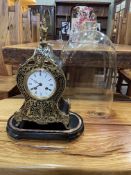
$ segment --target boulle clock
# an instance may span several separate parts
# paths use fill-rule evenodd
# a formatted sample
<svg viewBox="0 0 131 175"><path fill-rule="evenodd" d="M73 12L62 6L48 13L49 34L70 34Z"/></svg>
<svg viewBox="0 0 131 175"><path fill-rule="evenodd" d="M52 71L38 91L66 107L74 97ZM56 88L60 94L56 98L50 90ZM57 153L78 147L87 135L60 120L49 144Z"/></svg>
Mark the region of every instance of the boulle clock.
<svg viewBox="0 0 131 175"><path fill-rule="evenodd" d="M26 61L23 65L20 65L17 76L17 85L20 91L24 95L25 100L19 111L15 112L9 119L7 125L7 131L10 136L17 139L23 139L21 138L28 139L72 139L80 135L84 128L83 121L81 117L77 114L70 111L70 106L68 102L63 97L63 93L66 86L66 79L64 73L62 69L58 63L58 59L53 53L50 46L46 43L42 41L39 48L35 49L33 56Z"/></svg>

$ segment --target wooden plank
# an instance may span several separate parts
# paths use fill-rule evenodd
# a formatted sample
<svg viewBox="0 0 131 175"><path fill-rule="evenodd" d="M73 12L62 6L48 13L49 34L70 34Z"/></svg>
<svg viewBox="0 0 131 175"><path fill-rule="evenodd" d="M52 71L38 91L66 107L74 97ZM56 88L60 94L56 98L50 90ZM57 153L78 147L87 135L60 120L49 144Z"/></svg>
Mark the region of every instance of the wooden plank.
<svg viewBox="0 0 131 175"><path fill-rule="evenodd" d="M11 46L7 46L3 48L3 54L5 63L8 64L14 65L15 63L18 67L18 65L24 63L26 59L27 59L32 56L35 48L38 47L39 43L29 43L27 44L23 44ZM129 45L114 45L116 50L117 56L117 67L120 68L131 68L131 46ZM66 43L67 42L62 42L62 43L58 41L54 40L49 40L48 42L52 47L54 51L54 52L57 56L61 56L61 52L63 48L63 47ZM97 64L98 66L99 66L99 64ZM101 65L100 63L100 67ZM88 59L87 60L88 62Z"/></svg>
<svg viewBox="0 0 131 175"><path fill-rule="evenodd" d="M118 115L113 117L109 119L104 119L96 118L92 120L92 123L88 122L91 120L87 116L83 115L85 129L82 135L78 138L72 141L68 141L30 140L14 140L7 136L6 130L7 120L9 116L13 112L19 108L23 104L23 99L7 99L0 101L0 165L0 172L4 175L8 174L11 175L43 175L51 174L55 175L62 174L69 174L83 175L87 174L92 175L104 175L102 174L111 175L130 175L131 171L131 130L131 126L127 126L131 124L131 112L130 103L113 102L113 108ZM93 104L86 103L80 100L72 100L72 111L83 113L81 112L88 109L93 109ZM94 122L99 120L101 122Z"/></svg>
<svg viewBox="0 0 131 175"><path fill-rule="evenodd" d="M12 11L10 12L9 13L9 39L10 45L15 44L17 44L17 33L19 33L15 31L15 27L16 23L14 16L15 18L15 13L16 12Z"/></svg>
<svg viewBox="0 0 131 175"><path fill-rule="evenodd" d="M125 35L127 28L127 19L123 17L121 21L121 27L120 40L119 42L120 44L124 44L125 42ZM123 16L124 16L124 15L123 14Z"/></svg>
<svg viewBox="0 0 131 175"><path fill-rule="evenodd" d="M124 102L126 103L120 102L113 102L112 106L110 107L112 108L110 116L104 115L105 116L101 115L102 116L95 115L94 111L96 110L95 107L97 108L101 108L103 104L103 103L94 102L83 100L75 100L71 99L71 111L73 111L77 113L83 117L84 121L84 123L96 124L117 125L131 125L131 111L130 107L131 103L129 102ZM0 101L0 108L1 106L0 114L1 118L0 119L2 121L7 121L7 120L10 116L14 114L14 112L18 111L22 105L24 101L23 99L6 99ZM4 105L7 104L8 104L8 108Z"/></svg>
<svg viewBox="0 0 131 175"><path fill-rule="evenodd" d="M8 98L8 92L0 92L0 100L3 99Z"/></svg>
<svg viewBox="0 0 131 175"><path fill-rule="evenodd" d="M119 13L119 19L117 31L117 44L120 44L121 31L122 19L121 12L119 10L118 15Z"/></svg>
<svg viewBox="0 0 131 175"><path fill-rule="evenodd" d="M73 0L69 2L69 0L57 0L54 2L59 3L69 3L67 4L72 3L87 3L87 0ZM94 1L88 1L89 4L94 4L101 5L105 5L109 6L110 4L110 2L106 2Z"/></svg>
<svg viewBox="0 0 131 175"><path fill-rule="evenodd" d="M102 174L110 175L108 174L117 175L127 175L131 170L131 164L130 160L131 156L130 151L131 153L131 130L129 126L125 126L101 125L97 125L85 124L85 130L83 134L77 139L71 142L67 141L50 141L44 140L40 141L26 140L22 140L16 141L8 137L6 131L6 122L0 122L0 170L3 175L7 174L12 175L36 175L51 174L55 175L62 174L83 174L104 175Z"/></svg>
<svg viewBox="0 0 131 175"><path fill-rule="evenodd" d="M28 19L26 20L22 18L22 13L25 13L25 9L27 10L27 14L28 13L28 9L27 7L25 8L25 3L24 5L23 2L25 1L19 0L15 2L14 2L12 7L9 8L9 38L10 44L16 44L20 43L19 44L23 42L23 43L27 42L31 42L30 20L30 16L29 14L27 15ZM25 2L27 2L26 0Z"/></svg>
<svg viewBox="0 0 131 175"><path fill-rule="evenodd" d="M23 100L21 99L14 99L16 100L12 99L6 99L4 100L0 100L0 109L1 107L0 114L0 121L7 121L8 118L12 115L13 115L14 112L18 110L19 110L19 109L22 105L23 104ZM8 103L8 109L7 106L4 104Z"/></svg>
<svg viewBox="0 0 131 175"><path fill-rule="evenodd" d="M6 67L4 63L3 55L2 54L2 47L0 45L0 73L1 77L3 74L4 76L9 74L8 73Z"/></svg>
<svg viewBox="0 0 131 175"><path fill-rule="evenodd" d="M9 93L16 85L16 77L14 76L0 76L0 99L1 99L9 97Z"/></svg>
<svg viewBox="0 0 131 175"><path fill-rule="evenodd" d="M131 80L131 69L126 69L118 71L121 72L119 73L123 75L125 80L128 82L130 82Z"/></svg>
<svg viewBox="0 0 131 175"><path fill-rule="evenodd" d="M30 21L31 23L30 18L30 10L25 11L22 15L22 43L27 43L31 42L31 34Z"/></svg>
<svg viewBox="0 0 131 175"><path fill-rule="evenodd" d="M32 42L39 42L40 38L40 34L39 29L40 31L39 27L40 29L40 15L38 14L36 15L31 15L32 29Z"/></svg>
<svg viewBox="0 0 131 175"><path fill-rule="evenodd" d="M14 11L9 11L9 40L11 45L14 44L20 44L22 41L22 17L21 4L21 0L17 1L14 4Z"/></svg>
<svg viewBox="0 0 131 175"><path fill-rule="evenodd" d="M22 2L21 1L23 0L18 0L20 1L16 1L15 6L15 12L16 24L17 22L16 26L16 30L18 33L18 39L17 43L22 43Z"/></svg>
<svg viewBox="0 0 131 175"><path fill-rule="evenodd" d="M131 25L131 14L130 12L127 16L127 27L128 25L126 32L125 40L125 44L131 44L131 29L130 31Z"/></svg>
<svg viewBox="0 0 131 175"><path fill-rule="evenodd" d="M31 42L33 43L21 44L11 45L5 46L4 45L3 50L6 49L11 49L14 50L12 49L20 50L18 49L22 50L24 49L29 50L33 50L40 45L39 44L38 42ZM115 49L118 54L127 53L131 54L131 45L118 44L114 44ZM53 50L56 50L54 51L60 50L60 51L62 50L64 45L66 45L66 43L68 42L64 41L62 43L56 40L48 40L48 43L52 46Z"/></svg>
<svg viewBox="0 0 131 175"><path fill-rule="evenodd" d="M9 76L13 75L13 66L11 65L6 64L6 66L5 64L6 70Z"/></svg>
<svg viewBox="0 0 131 175"><path fill-rule="evenodd" d="M0 42L2 46L7 45L9 44L8 39L8 29L9 25L8 12L8 5L7 0L1 0L0 3L1 3L0 6L0 20L2 21L2 25L0 25Z"/></svg>
<svg viewBox="0 0 131 175"><path fill-rule="evenodd" d="M0 75L8 75L4 62L2 54L2 46L5 46L3 45L8 44L8 7L7 0L1 0L0 3L0 21L2 21L2 25L0 25Z"/></svg>
<svg viewBox="0 0 131 175"><path fill-rule="evenodd" d="M6 90L8 91L13 87L14 87L15 84L16 86L16 76L0 76L0 91L4 91L3 92Z"/></svg>

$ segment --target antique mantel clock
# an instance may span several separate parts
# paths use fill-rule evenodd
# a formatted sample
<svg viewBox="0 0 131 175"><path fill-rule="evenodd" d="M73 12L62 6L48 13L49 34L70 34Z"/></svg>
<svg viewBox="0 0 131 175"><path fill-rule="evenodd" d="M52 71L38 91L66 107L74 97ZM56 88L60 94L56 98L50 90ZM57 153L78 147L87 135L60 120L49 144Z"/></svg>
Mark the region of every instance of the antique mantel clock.
<svg viewBox="0 0 131 175"><path fill-rule="evenodd" d="M42 41L39 48L36 49L33 56L27 60L24 64L20 66L17 76L17 84L20 91L24 96L25 100L24 103L18 112L15 112L13 116L8 120L7 129L8 134L13 137L17 139L25 138L38 139L71 139L76 137L84 130L83 122L80 116L75 113L69 111L70 106L67 101L66 102L62 96L63 92L66 86L66 79L62 68L55 62L54 58L54 54L51 54L51 48L47 43Z"/></svg>

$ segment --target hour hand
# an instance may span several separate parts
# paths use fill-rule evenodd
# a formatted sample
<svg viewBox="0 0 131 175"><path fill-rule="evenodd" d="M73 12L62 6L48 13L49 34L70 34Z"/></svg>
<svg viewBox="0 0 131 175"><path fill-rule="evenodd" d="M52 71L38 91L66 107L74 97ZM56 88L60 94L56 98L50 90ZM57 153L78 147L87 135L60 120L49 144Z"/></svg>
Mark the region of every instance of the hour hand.
<svg viewBox="0 0 131 175"><path fill-rule="evenodd" d="M47 87L45 87L45 90L47 90L51 91L52 90Z"/></svg>
<svg viewBox="0 0 131 175"><path fill-rule="evenodd" d="M40 86L42 86L42 83L39 83L38 85L30 89L33 90L34 89L35 90Z"/></svg>

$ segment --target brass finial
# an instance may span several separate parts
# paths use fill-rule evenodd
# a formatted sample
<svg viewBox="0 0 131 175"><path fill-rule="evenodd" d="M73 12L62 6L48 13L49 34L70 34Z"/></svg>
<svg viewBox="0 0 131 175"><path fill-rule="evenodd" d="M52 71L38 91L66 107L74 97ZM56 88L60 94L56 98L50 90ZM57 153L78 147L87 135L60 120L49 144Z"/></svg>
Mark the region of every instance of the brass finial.
<svg viewBox="0 0 131 175"><path fill-rule="evenodd" d="M47 39L47 32L48 28L46 24L46 20L44 16L43 18L40 26L40 42L42 42L42 43L46 41Z"/></svg>

